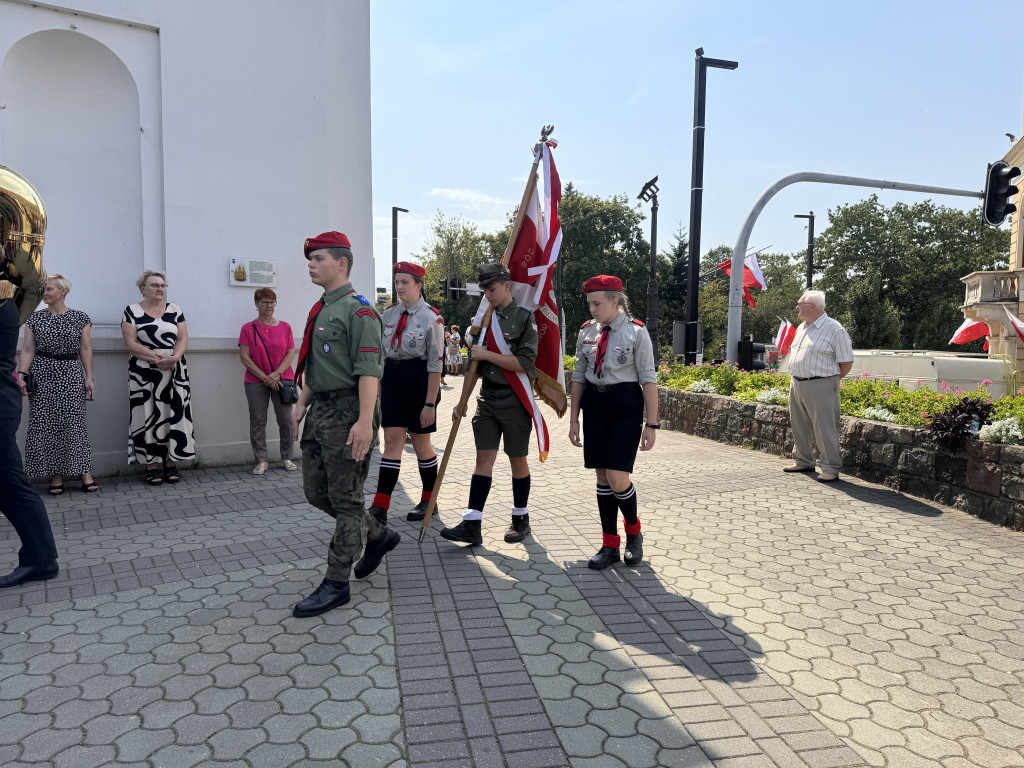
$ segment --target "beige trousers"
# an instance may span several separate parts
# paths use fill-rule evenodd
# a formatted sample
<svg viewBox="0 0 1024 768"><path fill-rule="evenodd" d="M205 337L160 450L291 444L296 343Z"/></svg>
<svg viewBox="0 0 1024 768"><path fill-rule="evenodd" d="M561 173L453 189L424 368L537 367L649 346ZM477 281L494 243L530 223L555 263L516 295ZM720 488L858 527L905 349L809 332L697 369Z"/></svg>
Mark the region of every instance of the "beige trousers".
<svg viewBox="0 0 1024 768"><path fill-rule="evenodd" d="M840 375L830 377L800 381L792 378L789 399L789 406L794 442L793 456L796 464L803 467L815 467L815 452L822 471L838 474L842 465L839 435L840 416L839 389Z"/></svg>

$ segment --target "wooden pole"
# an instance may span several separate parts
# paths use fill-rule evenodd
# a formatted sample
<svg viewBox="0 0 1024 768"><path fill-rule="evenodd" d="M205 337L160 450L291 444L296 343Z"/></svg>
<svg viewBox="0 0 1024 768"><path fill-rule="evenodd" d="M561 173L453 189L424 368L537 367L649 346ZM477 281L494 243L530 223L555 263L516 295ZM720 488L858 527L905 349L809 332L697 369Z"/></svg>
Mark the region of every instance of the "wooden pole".
<svg viewBox="0 0 1024 768"><path fill-rule="evenodd" d="M422 542L435 510L438 490L441 486L462 419L466 415L469 399L476 387L478 361L473 359L465 375L459 404L456 408L452 426L424 518L418 540ZM507 265L513 248L524 222L531 199L537 185L537 173L541 157L541 144L535 146L535 157L512 230L510 238L502 257L501 263ZM488 307L477 331L477 343L483 343L484 334L489 326L494 307ZM541 142L544 142L553 130L553 126L545 126L541 133Z"/></svg>

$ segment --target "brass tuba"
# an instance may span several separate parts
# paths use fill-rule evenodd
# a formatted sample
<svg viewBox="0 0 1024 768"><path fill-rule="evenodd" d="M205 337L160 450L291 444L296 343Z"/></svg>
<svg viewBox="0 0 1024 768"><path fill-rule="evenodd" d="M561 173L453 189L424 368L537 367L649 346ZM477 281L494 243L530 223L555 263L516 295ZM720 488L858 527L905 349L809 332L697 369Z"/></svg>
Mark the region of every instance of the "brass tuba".
<svg viewBox="0 0 1024 768"><path fill-rule="evenodd" d="M45 287L42 264L42 255L46 222L46 213L39 194L27 180L15 171L0 165L0 300L14 298L20 311L20 323L24 323L39 304Z"/></svg>

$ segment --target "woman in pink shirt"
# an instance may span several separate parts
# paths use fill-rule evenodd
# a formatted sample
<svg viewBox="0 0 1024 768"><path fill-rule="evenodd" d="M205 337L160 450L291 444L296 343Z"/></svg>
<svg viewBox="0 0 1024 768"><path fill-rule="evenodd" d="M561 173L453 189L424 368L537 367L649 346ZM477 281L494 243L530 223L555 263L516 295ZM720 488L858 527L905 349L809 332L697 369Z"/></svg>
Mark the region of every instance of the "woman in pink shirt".
<svg viewBox="0 0 1024 768"><path fill-rule="evenodd" d="M270 288L256 289L254 298L259 314L257 319L247 323L242 327L238 344L242 363L245 368L244 386L250 414L250 438L256 461L252 474L261 476L269 468L266 435L268 405L272 403L279 429L282 466L286 471L296 471L299 467L291 460L293 439L291 420L294 400L290 399L288 389L294 393L294 375L291 365L295 352L293 332L289 324L274 317L277 300L276 293Z"/></svg>

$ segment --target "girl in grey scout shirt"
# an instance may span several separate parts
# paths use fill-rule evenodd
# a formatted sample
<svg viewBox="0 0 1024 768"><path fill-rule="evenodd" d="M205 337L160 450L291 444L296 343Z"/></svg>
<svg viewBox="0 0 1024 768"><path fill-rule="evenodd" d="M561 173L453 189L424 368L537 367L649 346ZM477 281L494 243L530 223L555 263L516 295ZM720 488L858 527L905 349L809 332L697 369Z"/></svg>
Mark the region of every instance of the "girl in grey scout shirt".
<svg viewBox="0 0 1024 768"><path fill-rule="evenodd" d="M644 452L653 448L658 424L658 400L653 350L648 331L641 321L630 318L620 278L602 275L591 278L582 287L593 319L583 325L577 340L575 370L572 377L569 440L577 447L583 447L585 467L597 470L597 502L602 528L602 547L589 561L589 567L599 570L619 561L621 540L617 526L617 511L621 510L627 537L625 563L633 567L642 561L642 536L635 489L630 480L638 447ZM584 413L584 440L581 445L579 416L581 409ZM642 423L646 407L647 423Z"/></svg>
<svg viewBox="0 0 1024 768"><path fill-rule="evenodd" d="M431 444L430 434L436 431L436 405L440 399L441 374L444 361L444 321L437 309L425 303L422 292L425 270L419 264L400 262L393 267L395 288L400 302L387 308L383 314L384 332L383 342L384 370L380 392L385 445L379 471L377 490L369 512L382 522L386 522L392 494L399 477L406 432L410 435L417 458L422 485L421 500L407 515L407 520L416 521L423 519L437 476L438 466L436 454Z"/></svg>

